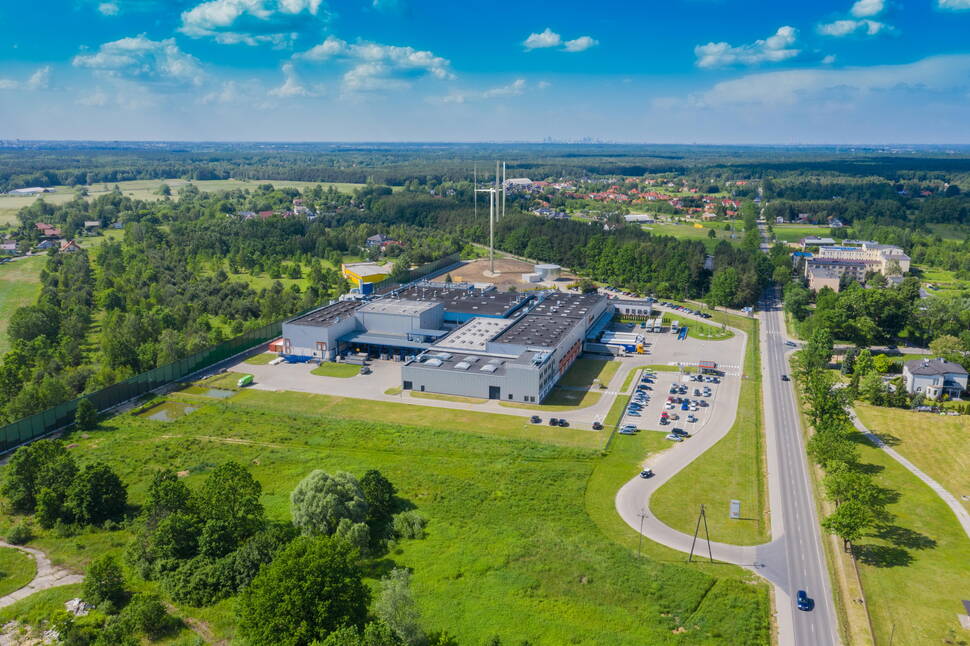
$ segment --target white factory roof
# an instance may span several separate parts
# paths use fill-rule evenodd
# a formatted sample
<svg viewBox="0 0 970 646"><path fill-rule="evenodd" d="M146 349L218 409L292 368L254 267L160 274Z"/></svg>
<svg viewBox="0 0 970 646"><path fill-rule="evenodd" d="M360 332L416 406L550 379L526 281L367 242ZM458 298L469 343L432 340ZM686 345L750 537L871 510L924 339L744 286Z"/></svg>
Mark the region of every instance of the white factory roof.
<svg viewBox="0 0 970 646"><path fill-rule="evenodd" d="M437 343L435 347L447 348L459 350L474 351L484 351L488 342L515 322L513 319L504 319L481 317L475 317L453 332L447 337Z"/></svg>
<svg viewBox="0 0 970 646"><path fill-rule="evenodd" d="M434 302L397 299L381 299L367 304L360 308L359 313L381 313L412 316L418 315L441 304Z"/></svg>

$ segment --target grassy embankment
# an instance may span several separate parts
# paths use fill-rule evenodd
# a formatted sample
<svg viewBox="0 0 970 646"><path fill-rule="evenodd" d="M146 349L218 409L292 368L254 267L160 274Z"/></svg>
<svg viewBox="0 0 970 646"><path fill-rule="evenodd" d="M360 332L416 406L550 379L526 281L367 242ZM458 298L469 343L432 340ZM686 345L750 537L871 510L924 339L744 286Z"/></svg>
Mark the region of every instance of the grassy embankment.
<svg viewBox="0 0 970 646"><path fill-rule="evenodd" d="M243 391L227 401L206 401L197 411L173 422L156 422L128 414L107 420L99 431L68 436L78 461L104 460L117 470L128 486L132 503L140 502L154 470L162 466L190 472L185 482L195 488L213 466L231 458L246 465L263 486L262 500L270 518L288 519L288 493L311 469L347 470L358 475L378 467L429 521L427 539L402 542L368 572L403 566L413 570L413 590L427 630L448 630L461 644L479 644L497 634L507 643L576 644L768 644L768 589L743 570L727 566L684 565L682 555L644 540L643 559L635 559L635 533L621 524L612 507L616 490L647 451L659 449L652 437L630 438L606 455L588 440L604 437L594 432L528 427L505 416L303 394ZM130 538L126 530L84 532L67 540L43 531L34 544L49 551L55 562L79 568L101 553L121 554ZM208 608L179 607L179 612L219 642L232 640L236 631L231 598ZM0 616L39 619L63 605L64 595L75 596L77 589L52 591L5 609ZM135 581L137 588L158 587ZM203 397L175 395L201 402Z"/></svg>
<svg viewBox="0 0 970 646"><path fill-rule="evenodd" d="M658 518L679 531L693 533L700 505L704 504L708 511L707 518L712 538L717 541L742 545L760 544L770 540L770 525L765 477L766 473L763 430L760 359L758 348L757 320L734 316L731 324L747 333L747 341L739 402L735 423L726 436L656 491L651 500L650 507ZM728 515L730 500L741 500L743 520L731 520Z"/></svg>

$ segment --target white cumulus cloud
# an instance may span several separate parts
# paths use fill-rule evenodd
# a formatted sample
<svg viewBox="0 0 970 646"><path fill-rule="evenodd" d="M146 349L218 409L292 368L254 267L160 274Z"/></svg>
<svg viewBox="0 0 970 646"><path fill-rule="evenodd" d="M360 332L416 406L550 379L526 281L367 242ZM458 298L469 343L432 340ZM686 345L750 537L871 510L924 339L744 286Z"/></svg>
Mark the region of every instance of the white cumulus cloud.
<svg viewBox="0 0 970 646"><path fill-rule="evenodd" d="M50 66L44 66L39 68L25 81L19 81L14 79L4 78L0 78L0 90L11 90L15 89L36 90L46 89L49 85L50 78L52 70Z"/></svg>
<svg viewBox="0 0 970 646"><path fill-rule="evenodd" d="M118 15L120 10L119 5L115 2L109 1L100 3L97 8L99 12L103 15L108 16L113 16Z"/></svg>
<svg viewBox="0 0 970 646"><path fill-rule="evenodd" d="M970 10L970 0L938 0L937 3L938 8L948 11L966 11Z"/></svg>
<svg viewBox="0 0 970 646"><path fill-rule="evenodd" d="M885 10L885 0L858 0L851 8L850 13L857 18L863 18L877 16Z"/></svg>
<svg viewBox="0 0 970 646"><path fill-rule="evenodd" d="M205 74L198 59L180 50L173 38L160 41L152 41L143 34L102 44L95 54L80 54L74 57L73 66L91 69L103 75L131 80L166 84L198 86L202 84Z"/></svg>
<svg viewBox="0 0 970 646"><path fill-rule="evenodd" d="M857 34L869 36L873 36L892 30L890 26L882 22L866 19L861 20L843 19L819 25L818 29L819 33L826 36L841 37Z"/></svg>
<svg viewBox="0 0 970 646"><path fill-rule="evenodd" d="M408 78L425 75L440 80L450 80L455 78L450 61L427 50L420 50L407 46L386 45L372 42L349 43L331 35L322 43L304 52L295 55L293 59L316 63L335 61L348 68L343 75L343 90L351 92L403 89L410 86Z"/></svg>
<svg viewBox="0 0 970 646"><path fill-rule="evenodd" d="M589 36L582 36L564 43L564 51L571 52L581 52L597 45L598 41Z"/></svg>
<svg viewBox="0 0 970 646"><path fill-rule="evenodd" d="M455 91L445 96L431 99L433 101L445 103L456 103L460 104L483 100L487 100L522 95L533 89L543 90L549 87L550 83L546 81L540 81L533 84L524 79L520 78L505 85L499 86L482 91Z"/></svg>
<svg viewBox="0 0 970 646"><path fill-rule="evenodd" d="M751 44L733 46L726 42L711 42L705 45L699 45L695 47L696 65L702 68L713 68L740 65L750 66L764 63L779 62L793 58L799 55L802 51L794 47L798 33L794 27L788 26L782 26L771 36L762 40L758 40Z"/></svg>
<svg viewBox="0 0 970 646"><path fill-rule="evenodd" d="M283 64L281 70L284 77L284 81L282 85L270 91L271 95L282 98L286 98L312 96L314 94L304 86L298 77L294 67L292 63L288 62Z"/></svg>
<svg viewBox="0 0 970 646"><path fill-rule="evenodd" d="M265 43L280 44L292 39L301 30L306 28L311 20L318 16L322 0L210 0L182 13L180 32L194 38L210 37L223 44L244 43L250 45Z"/></svg>
<svg viewBox="0 0 970 646"><path fill-rule="evenodd" d="M522 44L528 50L543 48L557 47L561 44L562 40L560 35L547 27L543 32L530 34Z"/></svg>
<svg viewBox="0 0 970 646"><path fill-rule="evenodd" d="M806 69L757 73L718 83L705 92L693 95L678 104L699 107L754 104L767 105L791 105L814 99L824 99L831 96L857 97L879 91L906 90L923 92L970 89L970 55L947 55L926 58L912 63L836 69ZM672 101L679 103L676 99L663 99L664 105L670 106Z"/></svg>

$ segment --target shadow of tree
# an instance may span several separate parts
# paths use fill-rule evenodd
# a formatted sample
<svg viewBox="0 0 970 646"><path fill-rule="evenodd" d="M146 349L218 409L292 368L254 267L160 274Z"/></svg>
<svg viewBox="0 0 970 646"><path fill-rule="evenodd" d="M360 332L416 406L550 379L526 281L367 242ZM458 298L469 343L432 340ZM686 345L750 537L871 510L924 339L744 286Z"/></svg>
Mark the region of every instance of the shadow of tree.
<svg viewBox="0 0 970 646"><path fill-rule="evenodd" d="M862 545L852 545L852 552L855 558L861 563L875 567L883 568L908 566L912 563L913 558L907 550L897 547L880 545L862 544Z"/></svg>
<svg viewBox="0 0 970 646"><path fill-rule="evenodd" d="M885 467L881 465L874 464L868 463L855 463L854 468L863 473L871 475L875 475L884 471Z"/></svg>
<svg viewBox="0 0 970 646"><path fill-rule="evenodd" d="M934 539L911 529L895 525L880 525L872 535L873 536L887 541L898 547L921 550L930 549L936 547L937 543Z"/></svg>
<svg viewBox="0 0 970 646"><path fill-rule="evenodd" d="M392 558L386 558L374 559L363 562L364 575L375 579L379 579L389 575L392 570L398 567L396 563Z"/></svg>
<svg viewBox="0 0 970 646"><path fill-rule="evenodd" d="M894 446L898 446L901 442L899 437L887 432L872 432L877 437L886 445L891 447Z"/></svg>

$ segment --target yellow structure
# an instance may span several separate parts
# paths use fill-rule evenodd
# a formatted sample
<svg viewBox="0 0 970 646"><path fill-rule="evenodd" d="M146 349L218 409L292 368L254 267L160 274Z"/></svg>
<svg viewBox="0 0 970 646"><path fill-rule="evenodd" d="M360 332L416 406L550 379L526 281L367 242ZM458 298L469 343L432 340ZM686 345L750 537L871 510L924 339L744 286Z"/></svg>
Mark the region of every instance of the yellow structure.
<svg viewBox="0 0 970 646"><path fill-rule="evenodd" d="M390 263L382 264L371 262L363 262L361 263L345 263L341 265L341 271L344 277L355 287L359 289L363 293L370 293L373 284L378 283L388 278L391 274L394 266Z"/></svg>
<svg viewBox="0 0 970 646"><path fill-rule="evenodd" d="M702 224L698 223L694 223L694 228L701 229L705 228L704 227Z"/></svg>

